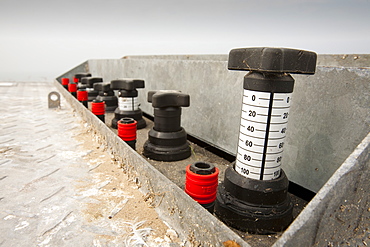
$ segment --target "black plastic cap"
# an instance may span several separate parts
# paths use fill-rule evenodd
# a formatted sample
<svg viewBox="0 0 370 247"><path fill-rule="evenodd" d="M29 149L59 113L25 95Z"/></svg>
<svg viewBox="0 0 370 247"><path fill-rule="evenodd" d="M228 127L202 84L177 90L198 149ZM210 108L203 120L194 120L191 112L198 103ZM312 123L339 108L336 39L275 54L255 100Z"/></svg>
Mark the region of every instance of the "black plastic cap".
<svg viewBox="0 0 370 247"><path fill-rule="evenodd" d="M93 87L94 84L97 83L103 82L103 79L100 77L88 77L86 80L87 83L85 84L87 84L91 87Z"/></svg>
<svg viewBox="0 0 370 247"><path fill-rule="evenodd" d="M119 121L120 123L125 124L130 124L135 122L134 118L125 117L120 120Z"/></svg>
<svg viewBox="0 0 370 247"><path fill-rule="evenodd" d="M131 79L121 78L123 79L112 80L111 83L111 89L116 90L121 90L119 89L125 90L129 90L127 91L133 90L137 88L143 88L145 87L145 83L144 80L140 79Z"/></svg>
<svg viewBox="0 0 370 247"><path fill-rule="evenodd" d="M84 77L91 77L91 73L78 73L74 75L75 78L80 79Z"/></svg>
<svg viewBox="0 0 370 247"><path fill-rule="evenodd" d="M231 70L240 70L264 72L292 73L297 74L315 74L317 54L313 52L302 50L283 48L276 48L258 47L256 48L243 48L231 50L229 54L228 69Z"/></svg>
<svg viewBox="0 0 370 247"><path fill-rule="evenodd" d="M94 90L98 91L102 91L106 92L111 90L110 86L110 82L102 82L98 83L95 83L93 86Z"/></svg>
<svg viewBox="0 0 370 247"><path fill-rule="evenodd" d="M149 91L148 94L148 102L152 103L152 106L156 108L171 107L186 107L190 106L190 97L188 94L184 94L179 91L171 90L161 90L159 91Z"/></svg>
<svg viewBox="0 0 370 247"><path fill-rule="evenodd" d="M196 162L193 164L191 164L189 169L194 173L201 175L209 175L215 173L216 170L214 165L212 164L207 163L203 162Z"/></svg>
<svg viewBox="0 0 370 247"><path fill-rule="evenodd" d="M88 79L91 77L84 77L80 78L81 85L82 84L87 85L88 83Z"/></svg>

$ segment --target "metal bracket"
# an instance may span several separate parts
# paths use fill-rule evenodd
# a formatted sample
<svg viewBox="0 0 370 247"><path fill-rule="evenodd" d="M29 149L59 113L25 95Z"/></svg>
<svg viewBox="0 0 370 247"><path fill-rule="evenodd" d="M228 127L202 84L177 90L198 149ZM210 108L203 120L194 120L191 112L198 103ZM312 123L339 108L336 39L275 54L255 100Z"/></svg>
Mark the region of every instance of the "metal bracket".
<svg viewBox="0 0 370 247"><path fill-rule="evenodd" d="M60 94L57 92L53 91L48 94L48 107L51 108L60 108Z"/></svg>

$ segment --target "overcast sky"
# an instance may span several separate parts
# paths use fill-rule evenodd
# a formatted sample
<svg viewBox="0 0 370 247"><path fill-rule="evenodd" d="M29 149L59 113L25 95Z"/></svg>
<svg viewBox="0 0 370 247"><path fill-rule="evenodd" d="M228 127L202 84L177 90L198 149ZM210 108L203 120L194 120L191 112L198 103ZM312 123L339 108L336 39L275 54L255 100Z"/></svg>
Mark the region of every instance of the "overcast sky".
<svg viewBox="0 0 370 247"><path fill-rule="evenodd" d="M298 48L315 51L320 54L329 54L370 53L370 0L224 0L62 0L58 1L48 0L0 0L0 81L50 81L66 71L88 59L105 58L120 58L125 55L180 54L226 54L233 48L259 46L268 46Z"/></svg>

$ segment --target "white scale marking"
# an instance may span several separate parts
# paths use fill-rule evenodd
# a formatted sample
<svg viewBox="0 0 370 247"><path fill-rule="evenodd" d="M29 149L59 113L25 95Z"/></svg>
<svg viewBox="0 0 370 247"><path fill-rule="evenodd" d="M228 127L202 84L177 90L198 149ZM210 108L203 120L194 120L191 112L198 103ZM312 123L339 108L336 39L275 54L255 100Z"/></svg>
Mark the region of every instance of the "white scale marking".
<svg viewBox="0 0 370 247"><path fill-rule="evenodd" d="M139 104L137 98L138 97L119 97L118 105L120 110L123 111L134 111L139 109Z"/></svg>
<svg viewBox="0 0 370 247"><path fill-rule="evenodd" d="M248 90L244 90L240 130L236 163L235 170L240 174L248 178L257 179L269 180L277 178L280 174L280 169L284 143L291 100L292 93L273 93L272 110L269 109L271 93L267 92L260 92ZM269 126L267 126L269 120Z"/></svg>

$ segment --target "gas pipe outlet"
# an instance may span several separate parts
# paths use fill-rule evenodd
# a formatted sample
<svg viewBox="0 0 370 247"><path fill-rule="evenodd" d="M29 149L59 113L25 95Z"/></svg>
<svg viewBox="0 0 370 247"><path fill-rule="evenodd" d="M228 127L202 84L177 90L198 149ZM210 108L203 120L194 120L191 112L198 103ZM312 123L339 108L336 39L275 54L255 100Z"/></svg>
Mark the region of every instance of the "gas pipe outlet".
<svg viewBox="0 0 370 247"><path fill-rule="evenodd" d="M91 105L91 109L92 113L98 117L104 124L105 122L105 105L104 101L96 100L96 99L92 101Z"/></svg>
<svg viewBox="0 0 370 247"><path fill-rule="evenodd" d="M200 204L211 213L213 213L218 183L218 178L219 170L212 164L207 163L203 162L197 162L187 166L186 169L186 173L185 192L196 201Z"/></svg>
<svg viewBox="0 0 370 247"><path fill-rule="evenodd" d="M124 141L132 148L135 150L136 150L136 141L137 133L136 135L137 129L137 121L132 118L131 118L125 117L127 118L123 118L117 122L118 126L117 131L118 129L118 136Z"/></svg>

